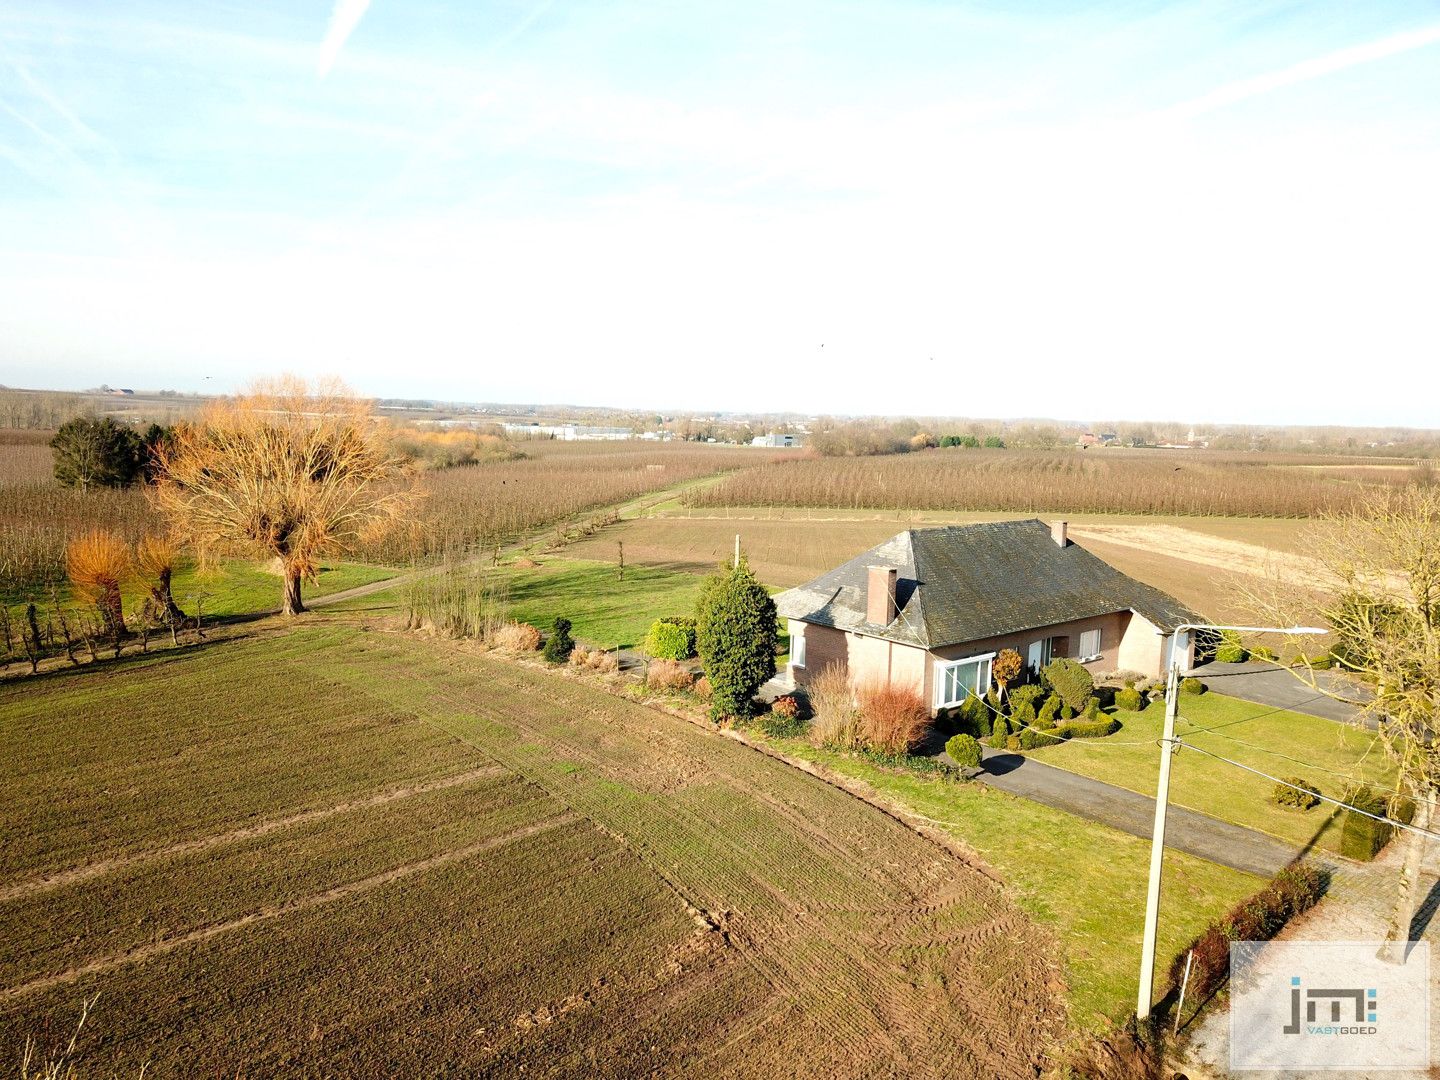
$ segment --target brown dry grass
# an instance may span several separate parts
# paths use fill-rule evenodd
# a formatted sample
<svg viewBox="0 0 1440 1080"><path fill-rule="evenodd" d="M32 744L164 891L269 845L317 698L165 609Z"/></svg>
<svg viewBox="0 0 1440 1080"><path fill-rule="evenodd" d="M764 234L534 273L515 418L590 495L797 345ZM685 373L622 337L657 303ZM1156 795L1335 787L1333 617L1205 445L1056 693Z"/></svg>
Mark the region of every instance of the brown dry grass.
<svg viewBox="0 0 1440 1080"><path fill-rule="evenodd" d="M696 680L694 673L678 661L662 659L652 659L649 664L646 673L646 684L648 688L666 691L689 690L694 684Z"/></svg>
<svg viewBox="0 0 1440 1080"><path fill-rule="evenodd" d="M535 651L540 648L542 636L539 630L531 624L518 622L508 622L486 637L486 643L501 650L518 653Z"/></svg>
<svg viewBox="0 0 1440 1080"><path fill-rule="evenodd" d="M614 653L601 649L593 649L578 645L572 650L569 660L571 665L604 674L616 673L619 669L619 659Z"/></svg>
<svg viewBox="0 0 1440 1080"><path fill-rule="evenodd" d="M837 663L826 666L806 684L813 716L809 731L810 737L817 745L841 749L854 749L863 743L859 710L846 666Z"/></svg>

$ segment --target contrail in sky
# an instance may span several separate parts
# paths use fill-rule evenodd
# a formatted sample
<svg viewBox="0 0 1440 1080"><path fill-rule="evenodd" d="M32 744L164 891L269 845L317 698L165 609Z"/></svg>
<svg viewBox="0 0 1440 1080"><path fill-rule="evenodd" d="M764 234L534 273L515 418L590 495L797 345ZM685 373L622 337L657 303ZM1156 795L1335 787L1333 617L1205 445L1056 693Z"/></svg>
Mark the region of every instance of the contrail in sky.
<svg viewBox="0 0 1440 1080"><path fill-rule="evenodd" d="M358 25L369 7L369 0L336 0L320 50L317 62L317 77L323 79L331 70L346 42Z"/></svg>
<svg viewBox="0 0 1440 1080"><path fill-rule="evenodd" d="M1440 42L1440 25L1391 35L1372 42L1343 49L1275 71L1225 84L1206 94L1163 111L1163 115L1174 118L1188 119L1288 86L1307 81Z"/></svg>

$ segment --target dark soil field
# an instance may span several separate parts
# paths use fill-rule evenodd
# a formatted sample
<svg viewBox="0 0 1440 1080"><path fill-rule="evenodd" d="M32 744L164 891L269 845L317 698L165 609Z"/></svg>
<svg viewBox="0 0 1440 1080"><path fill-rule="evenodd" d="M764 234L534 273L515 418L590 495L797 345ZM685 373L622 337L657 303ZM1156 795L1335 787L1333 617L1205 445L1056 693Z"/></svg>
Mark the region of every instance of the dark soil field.
<svg viewBox="0 0 1440 1080"><path fill-rule="evenodd" d="M1062 1024L1054 941L1019 913L990 877L836 788L698 727L566 679L484 659L449 645L332 625L214 645L0 686L0 1005L0 1053L16 1062L28 1036L47 1049L68 1040L83 1001L98 997L78 1043L82 1075L156 1076L518 1075L873 1076L1030 1077Z"/></svg>

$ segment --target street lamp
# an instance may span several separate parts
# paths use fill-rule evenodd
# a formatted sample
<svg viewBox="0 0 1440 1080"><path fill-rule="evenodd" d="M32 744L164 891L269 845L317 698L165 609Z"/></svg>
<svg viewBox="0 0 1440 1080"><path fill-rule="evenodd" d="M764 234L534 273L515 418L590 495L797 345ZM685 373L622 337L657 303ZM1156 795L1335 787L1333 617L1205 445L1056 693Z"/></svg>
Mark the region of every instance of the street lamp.
<svg viewBox="0 0 1440 1080"><path fill-rule="evenodd" d="M1164 843L1168 805L1168 794L1171 757L1178 748L1174 735L1175 720L1178 712L1178 692L1181 634L1187 635L1196 630L1233 631L1247 633L1276 633L1288 635L1319 635L1327 633L1327 629L1314 627L1255 627L1184 623L1171 630L1174 635L1167 675L1165 716L1161 740L1161 751L1147 895L1146 913L1142 943L1142 954L1136 1014L1138 1020L1143 1021L1149 1017L1153 992L1153 981Z"/></svg>

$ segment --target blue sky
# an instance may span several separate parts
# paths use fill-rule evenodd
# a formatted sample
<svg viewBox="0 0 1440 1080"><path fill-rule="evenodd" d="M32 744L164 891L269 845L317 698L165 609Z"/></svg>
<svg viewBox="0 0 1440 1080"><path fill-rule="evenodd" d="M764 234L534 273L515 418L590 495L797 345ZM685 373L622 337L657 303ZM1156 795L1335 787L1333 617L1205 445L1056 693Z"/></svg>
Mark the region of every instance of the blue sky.
<svg viewBox="0 0 1440 1080"><path fill-rule="evenodd" d="M1200 421L1435 424L1440 358L1440 3L744 3L623 2L106 4L29 2L0 8L0 383L233 389L259 373L340 373L363 392L400 396L866 413L1168 417Z"/></svg>

